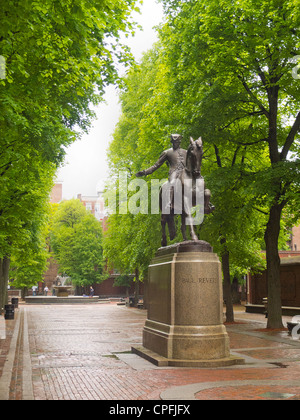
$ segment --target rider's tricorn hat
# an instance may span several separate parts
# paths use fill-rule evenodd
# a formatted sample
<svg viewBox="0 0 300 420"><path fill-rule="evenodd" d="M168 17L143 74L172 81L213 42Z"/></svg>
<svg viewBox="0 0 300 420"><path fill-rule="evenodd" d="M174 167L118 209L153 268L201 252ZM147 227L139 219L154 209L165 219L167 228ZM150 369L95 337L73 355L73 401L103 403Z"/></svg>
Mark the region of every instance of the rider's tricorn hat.
<svg viewBox="0 0 300 420"><path fill-rule="evenodd" d="M182 136L178 134L171 134L171 142L178 140L182 140Z"/></svg>

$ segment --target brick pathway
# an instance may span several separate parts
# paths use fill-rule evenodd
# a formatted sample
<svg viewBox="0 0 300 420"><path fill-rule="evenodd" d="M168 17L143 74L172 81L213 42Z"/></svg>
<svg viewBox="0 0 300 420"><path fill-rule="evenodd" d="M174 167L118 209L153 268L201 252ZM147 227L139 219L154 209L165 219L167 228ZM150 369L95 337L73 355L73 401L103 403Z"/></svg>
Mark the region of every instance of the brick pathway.
<svg viewBox="0 0 300 420"><path fill-rule="evenodd" d="M5 325L5 337L0 338L0 399L5 400L119 400L145 400L262 399L300 399L300 340L293 340L286 331L272 332L265 332L266 322L263 315L246 314L242 310L235 313L237 323L227 326L231 347L231 352L245 358L245 365L213 369L187 368L160 368L131 353L131 346L142 344L142 331L146 317L146 311L112 304L98 304L87 305L19 305L14 320L5 321L0 316L0 333Z"/></svg>

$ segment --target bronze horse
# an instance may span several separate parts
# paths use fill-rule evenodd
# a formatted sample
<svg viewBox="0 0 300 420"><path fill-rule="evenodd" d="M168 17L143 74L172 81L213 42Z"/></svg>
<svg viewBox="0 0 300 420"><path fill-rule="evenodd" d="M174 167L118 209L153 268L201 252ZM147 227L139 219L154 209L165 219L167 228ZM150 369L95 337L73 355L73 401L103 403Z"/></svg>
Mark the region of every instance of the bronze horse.
<svg viewBox="0 0 300 420"><path fill-rule="evenodd" d="M170 240L174 239L176 235L175 218L175 214L181 214L181 229L183 240L187 241L186 230L186 225L190 224L190 230L191 238L194 242L198 240L192 221L192 208L200 203L202 198L204 214L209 214L214 210L214 206L210 202L211 194L210 190L205 189L204 179L201 175L201 169L203 153L203 145L201 137L195 141L191 137L189 147L187 151L186 164L185 168L182 172L178 181L181 185L176 189L177 193L174 193L174 188L168 181L163 185L160 191L160 205L161 215L162 237L161 245L164 247L167 246L166 223L168 226ZM167 193L171 194L172 200L171 209L164 206L163 194L164 188ZM178 199L178 191L181 196Z"/></svg>

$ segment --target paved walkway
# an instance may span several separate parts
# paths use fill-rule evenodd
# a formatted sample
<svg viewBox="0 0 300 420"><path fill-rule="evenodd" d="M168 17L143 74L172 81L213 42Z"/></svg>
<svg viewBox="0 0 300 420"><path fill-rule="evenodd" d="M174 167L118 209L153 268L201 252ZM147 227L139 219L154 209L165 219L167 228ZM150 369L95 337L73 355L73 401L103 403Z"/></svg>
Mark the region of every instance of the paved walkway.
<svg viewBox="0 0 300 420"><path fill-rule="evenodd" d="M216 369L158 367L131 353L131 346L142 344L142 331L146 317L146 311L107 303L98 303L89 305L29 305L21 304L16 311L14 320L5 320L0 316L0 400L7 400L181 400L239 400L300 399L300 340L294 340L284 331L265 331L266 321L263 315L246 314L242 308L237 308L235 315L236 323L227 326L231 347L231 352L245 358L245 365Z"/></svg>

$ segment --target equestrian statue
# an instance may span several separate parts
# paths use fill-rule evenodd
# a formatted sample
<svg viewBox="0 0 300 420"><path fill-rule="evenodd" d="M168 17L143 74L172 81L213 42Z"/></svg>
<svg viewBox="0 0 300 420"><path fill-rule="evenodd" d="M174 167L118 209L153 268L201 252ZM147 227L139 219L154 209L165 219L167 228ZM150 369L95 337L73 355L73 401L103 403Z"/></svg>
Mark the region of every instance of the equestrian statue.
<svg viewBox="0 0 300 420"><path fill-rule="evenodd" d="M162 234L162 247L167 246L166 225L168 223L169 235L171 241L176 237L176 231L174 218L176 214L181 214L181 230L184 242L187 240L186 231L186 224L190 225L191 241L198 241L192 221L192 208L196 206L203 198L203 206L204 214L209 214L214 210L214 206L210 203L211 191L205 188L204 180L201 174L201 169L203 153L203 145L201 137L195 141L191 136L188 151L180 148L182 136L174 133L171 137L172 148L163 152L157 162L151 167L145 170L140 171L135 175L138 177L145 176L153 173L166 162L169 166L169 174L168 181L160 188L160 203Z"/></svg>

